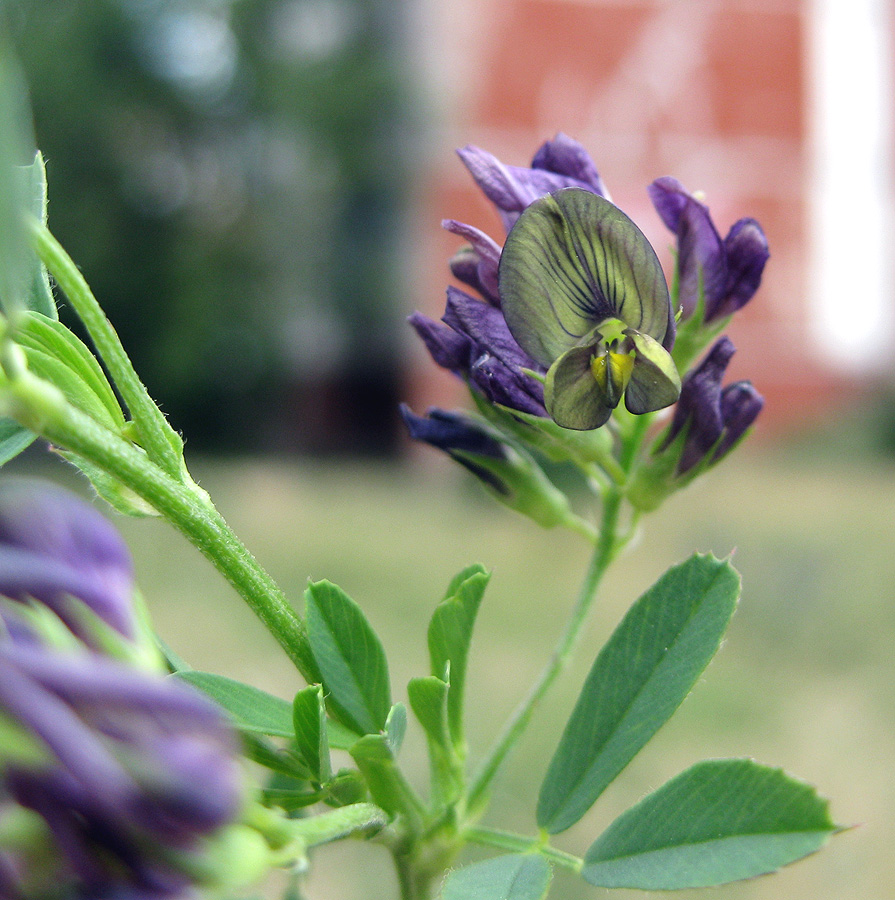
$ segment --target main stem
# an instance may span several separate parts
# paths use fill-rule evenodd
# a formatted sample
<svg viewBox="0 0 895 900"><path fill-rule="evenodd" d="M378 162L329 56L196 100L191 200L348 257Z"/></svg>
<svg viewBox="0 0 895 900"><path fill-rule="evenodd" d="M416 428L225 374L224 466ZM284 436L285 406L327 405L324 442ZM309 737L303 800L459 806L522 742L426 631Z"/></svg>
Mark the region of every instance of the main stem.
<svg viewBox="0 0 895 900"><path fill-rule="evenodd" d="M608 491L604 501L599 538L582 584L571 616L545 668L527 695L514 712L471 785L468 797L468 807L475 810L500 766L527 726L537 705L569 662L583 623L596 595L601 580L619 545L618 522L622 496L618 489L613 488Z"/></svg>
<svg viewBox="0 0 895 900"><path fill-rule="evenodd" d="M624 484L613 484L604 492L599 537L569 621L541 675L511 717L472 783L468 795L468 809L476 811L490 784L507 755L525 730L536 707L570 660L582 627L606 570L627 539L619 533L619 520ZM623 439L619 459L621 472L627 478L652 418L648 415L639 417Z"/></svg>

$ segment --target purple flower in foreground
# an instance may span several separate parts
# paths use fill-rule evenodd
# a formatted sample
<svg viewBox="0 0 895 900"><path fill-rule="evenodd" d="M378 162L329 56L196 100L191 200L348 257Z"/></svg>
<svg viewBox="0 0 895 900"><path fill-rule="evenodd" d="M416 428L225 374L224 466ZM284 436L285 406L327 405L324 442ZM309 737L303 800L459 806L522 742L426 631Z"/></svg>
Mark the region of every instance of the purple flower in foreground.
<svg viewBox="0 0 895 900"><path fill-rule="evenodd" d="M118 533L89 505L58 487L26 481L11 481L0 485L0 696L0 819L26 816L32 839L15 844L17 829L0 830L0 897L144 898L185 897L208 838L230 823L242 806L243 790L236 735L222 711L196 689L147 668L139 668L103 654L92 644L88 610L125 635L135 631L130 558ZM48 608L83 642L56 626ZM33 599L46 607L30 611L24 604Z"/></svg>
<svg viewBox="0 0 895 900"><path fill-rule="evenodd" d="M764 405L764 400L748 381L740 381L722 388L723 375L736 348L726 336L717 341L701 363L684 378L680 397L662 449L667 448L683 432L683 445L676 470L679 476L706 460L710 466L728 453L754 422Z"/></svg>
<svg viewBox="0 0 895 900"><path fill-rule="evenodd" d="M769 257L768 242L760 225L754 219L744 218L736 221L723 241L710 216L708 207L686 191L681 183L672 177L662 177L653 182L648 189L653 204L666 226L676 235L679 299L684 318L691 316L697 307L701 292L704 297L704 322L708 323L731 315L748 303L759 287L764 267Z"/></svg>
<svg viewBox="0 0 895 900"><path fill-rule="evenodd" d="M445 314L439 323L417 312L408 319L423 341L436 364L451 371L493 403L545 418L543 381L526 373L526 369L543 376L547 369L529 356L512 336L503 317L498 282L498 268L502 246L474 226L446 219L443 226L469 243L450 260L452 275L479 294L481 299L449 286ZM542 196L565 187L579 187L605 197L607 193L593 162L580 144L561 133L538 149L529 168L505 165L485 151L471 145L457 152L483 192L494 204L508 231L525 208Z"/></svg>
<svg viewBox="0 0 895 900"><path fill-rule="evenodd" d="M135 637L134 613L132 604L133 572L130 554L121 537L100 513L78 497L52 484L22 479L10 479L0 484L0 594L14 600L25 601L32 598L46 605L79 636L85 639L76 601L81 601L99 617L127 638Z"/></svg>
<svg viewBox="0 0 895 900"><path fill-rule="evenodd" d="M0 772L6 798L41 816L54 849L54 888L72 897L127 896L182 897L190 881L188 859L201 850L201 840L231 821L241 807L242 791L235 736L219 709L197 691L180 682L136 670L90 652L62 654L47 647L6 642L0 645L0 708L5 751L0 752ZM26 897L45 872L21 870L18 894ZM29 755L9 751L16 744L33 748Z"/></svg>

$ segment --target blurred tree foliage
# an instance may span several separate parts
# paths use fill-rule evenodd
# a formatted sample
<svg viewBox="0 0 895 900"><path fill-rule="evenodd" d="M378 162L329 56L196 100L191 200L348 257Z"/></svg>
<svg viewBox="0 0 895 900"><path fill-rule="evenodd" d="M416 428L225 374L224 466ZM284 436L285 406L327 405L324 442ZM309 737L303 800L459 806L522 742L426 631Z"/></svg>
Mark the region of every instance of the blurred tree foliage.
<svg viewBox="0 0 895 900"><path fill-rule="evenodd" d="M195 448L382 451L394 436L394 409L400 375L395 324L401 304L403 215L412 166L413 101L403 63L402 3L387 0L10 0L11 27L31 88L37 138L49 166L51 228L88 276L152 393Z"/></svg>

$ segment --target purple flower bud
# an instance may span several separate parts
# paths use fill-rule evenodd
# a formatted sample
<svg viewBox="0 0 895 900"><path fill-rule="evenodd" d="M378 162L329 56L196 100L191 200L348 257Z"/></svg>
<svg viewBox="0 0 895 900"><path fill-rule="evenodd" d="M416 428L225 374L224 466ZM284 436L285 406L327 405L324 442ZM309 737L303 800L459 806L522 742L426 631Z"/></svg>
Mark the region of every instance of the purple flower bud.
<svg viewBox="0 0 895 900"><path fill-rule="evenodd" d="M451 220L444 220L442 224L445 229L464 238L469 242L469 246L456 254L450 262L451 273L460 281L474 288L491 304L500 307L500 299L498 285L498 269L501 247L487 235L474 227Z"/></svg>
<svg viewBox="0 0 895 900"><path fill-rule="evenodd" d="M490 153L471 145L458 151L462 161L487 198L496 206L507 231L512 227L521 212L534 201L547 194L566 187L579 187L609 198L605 187L592 161L582 146L565 135L559 134L555 139L542 145L535 155L530 168L505 165Z"/></svg>
<svg viewBox="0 0 895 900"><path fill-rule="evenodd" d="M58 850L59 889L69 897L115 896L182 897L191 878L184 868L189 855L201 852L201 841L232 820L241 807L242 790L235 735L220 710L201 694L181 682L134 669L91 652L64 655L41 646L15 644L8 639L0 645L0 709L7 726L20 728L40 749L32 760L0 752L0 774L3 791L12 801L42 816Z"/></svg>
<svg viewBox="0 0 895 900"><path fill-rule="evenodd" d="M684 318L692 315L702 294L704 298L704 319L706 323L729 316L748 303L759 287L764 267L769 257L768 243L760 225L753 219L744 218L735 223L723 242L710 216L708 207L686 191L681 183L671 176L658 179L649 186L648 191L653 204L666 226L676 235L679 296Z"/></svg>
<svg viewBox="0 0 895 900"><path fill-rule="evenodd" d="M22 479L9 479L0 484L0 594L20 602L31 598L47 605L81 638L90 639L81 632L80 618L71 598L83 602L99 617L126 637L134 638L135 629L132 603L133 571L129 551L116 530L91 506L74 495L52 484Z"/></svg>
<svg viewBox="0 0 895 900"><path fill-rule="evenodd" d="M461 377L468 373L470 356L473 352L472 343L468 337L460 334L441 322L436 322L416 311L408 317L408 321L422 340L435 363Z"/></svg>
<svg viewBox="0 0 895 900"><path fill-rule="evenodd" d="M483 482L506 505L548 528L567 522L571 515L567 497L554 486L531 457L510 447L485 425L468 416L430 407L425 418L416 416L403 404L400 410L412 438L423 441L445 452Z"/></svg>
<svg viewBox="0 0 895 900"><path fill-rule="evenodd" d="M424 442L445 452L501 495L508 492L507 486L489 470L473 461L475 457L489 457L494 460L505 461L507 456L505 446L465 416L436 408L429 408L425 417L417 416L403 403L400 409L411 438Z"/></svg>
<svg viewBox="0 0 895 900"><path fill-rule="evenodd" d="M677 466L677 474L681 475L707 459L712 465L729 452L755 420L763 407L764 401L749 382L738 382L722 389L723 376L735 350L731 341L724 335L712 347L702 362L684 378L680 397L662 449L666 448L685 430L684 443Z"/></svg>

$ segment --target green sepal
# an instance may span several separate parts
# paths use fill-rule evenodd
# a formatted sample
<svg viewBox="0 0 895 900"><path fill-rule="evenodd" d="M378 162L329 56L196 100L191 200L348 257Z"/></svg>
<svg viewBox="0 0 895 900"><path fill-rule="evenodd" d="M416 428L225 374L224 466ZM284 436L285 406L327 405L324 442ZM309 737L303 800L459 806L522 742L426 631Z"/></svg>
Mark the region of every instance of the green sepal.
<svg viewBox="0 0 895 900"><path fill-rule="evenodd" d="M553 463L571 461L583 467L596 463L613 467L613 435L606 428L587 431L575 431L561 427L551 418L523 412L489 402L477 391L471 390L471 395L480 413L500 431L516 447L532 447Z"/></svg>
<svg viewBox="0 0 895 900"><path fill-rule="evenodd" d="M389 672L384 648L361 609L344 591L327 580L309 584L305 592L308 636L313 655L321 675L321 680L327 694L327 704L344 724L359 734L376 734L384 729L391 707Z"/></svg>
<svg viewBox="0 0 895 900"><path fill-rule="evenodd" d="M451 871L446 878L441 891L441 900L543 900L548 892L552 875L551 866L544 857L534 853L509 854L492 858Z"/></svg>
<svg viewBox="0 0 895 900"><path fill-rule="evenodd" d="M705 296L702 283L702 273L700 269L699 287L696 306L688 318L679 323L672 353L675 364L680 372L686 372L692 363L701 353L724 329L731 320L732 315L725 316L709 324L705 324Z"/></svg>
<svg viewBox="0 0 895 900"><path fill-rule="evenodd" d="M327 730L326 725L327 720L323 688L319 684L309 686L297 692L293 700L293 722L295 741L295 751L309 771L312 780L318 785L326 783L332 777Z"/></svg>
<svg viewBox="0 0 895 900"><path fill-rule="evenodd" d="M510 445L504 442L502 434L492 434L496 439L504 443L505 458L459 450L452 450L451 455L476 474L491 494L507 507L529 518L543 528L551 528L568 523L573 514L567 496L555 486L532 455L523 447ZM491 431L490 426L484 425L485 430Z"/></svg>
<svg viewBox="0 0 895 900"><path fill-rule="evenodd" d="M459 572L451 582L445 595L436 608L429 623L427 636L431 667L430 671L436 677L449 682L447 706L448 722L454 747L462 758L465 754L465 746L463 726L463 710L466 664L475 618L491 575L481 565L475 564Z"/></svg>
<svg viewBox="0 0 895 900"><path fill-rule="evenodd" d="M781 770L767 767L746 759L706 760L681 773L617 818L587 851L581 875L586 882L599 887L668 890L714 886L769 873L820 849L839 828L830 819L828 805L810 786L791 778Z"/></svg>

